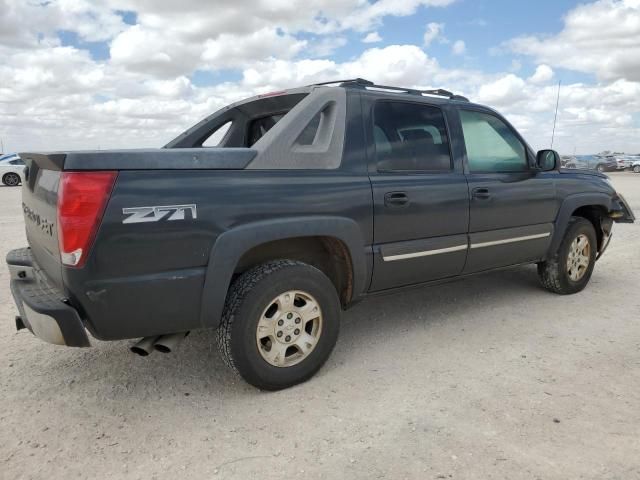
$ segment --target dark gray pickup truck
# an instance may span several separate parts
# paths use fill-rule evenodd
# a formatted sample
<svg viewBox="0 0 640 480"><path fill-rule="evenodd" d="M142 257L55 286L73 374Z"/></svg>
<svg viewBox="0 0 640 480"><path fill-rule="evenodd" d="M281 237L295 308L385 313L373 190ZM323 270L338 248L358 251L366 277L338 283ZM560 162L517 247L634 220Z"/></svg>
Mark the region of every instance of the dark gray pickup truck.
<svg viewBox="0 0 640 480"><path fill-rule="evenodd" d="M189 331L202 328L217 329L219 348L228 365L251 384L263 389L281 389L308 379L324 364L337 341L341 311L370 295L420 284L429 284L514 265L536 263L543 287L558 294L578 293L589 282L596 260L609 244L613 222L634 222L633 212L602 173L560 169L559 155L549 149L535 153L506 119L493 110L443 90L423 91L375 85L361 78L311 86L258 96L223 108L160 149L20 154L28 164L23 189L23 208L29 247L8 253L12 292L20 312L15 324L50 343L82 347L90 346L89 334L103 341L144 337L132 349L142 354L172 350Z"/></svg>

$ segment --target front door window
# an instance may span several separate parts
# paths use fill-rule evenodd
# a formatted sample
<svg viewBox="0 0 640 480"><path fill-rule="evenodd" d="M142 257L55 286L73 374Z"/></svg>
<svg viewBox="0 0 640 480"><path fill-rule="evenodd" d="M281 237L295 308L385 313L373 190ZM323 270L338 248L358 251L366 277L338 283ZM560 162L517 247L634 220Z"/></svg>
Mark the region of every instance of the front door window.
<svg viewBox="0 0 640 480"><path fill-rule="evenodd" d="M507 125L495 116L485 113L467 110L461 110L460 115L466 148L469 169L471 173L507 172L520 172L528 170L526 151L524 145Z"/></svg>

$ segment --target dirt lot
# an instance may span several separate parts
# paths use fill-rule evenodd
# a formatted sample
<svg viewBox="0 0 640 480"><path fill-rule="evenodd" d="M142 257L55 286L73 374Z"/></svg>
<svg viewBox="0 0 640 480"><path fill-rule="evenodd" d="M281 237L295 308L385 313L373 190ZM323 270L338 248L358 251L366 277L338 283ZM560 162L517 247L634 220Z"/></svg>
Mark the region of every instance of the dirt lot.
<svg viewBox="0 0 640 480"><path fill-rule="evenodd" d="M234 377L219 360L212 332L194 332L175 354L138 357L128 353L129 342L96 343L92 349L72 349L44 344L26 331L15 332L13 321L16 311L9 294L7 269L0 268L0 479L35 478L259 478L263 479L316 478L595 479L631 479L640 477L640 225L617 225L611 247L598 264L588 290L571 297L556 296L539 289L534 267L518 268L449 284L366 301L345 315L338 347L319 375L304 385L279 393L261 393ZM0 253L25 245L18 188L0 187ZM640 213L640 175L621 173L611 175L616 187L625 194L635 211Z"/></svg>

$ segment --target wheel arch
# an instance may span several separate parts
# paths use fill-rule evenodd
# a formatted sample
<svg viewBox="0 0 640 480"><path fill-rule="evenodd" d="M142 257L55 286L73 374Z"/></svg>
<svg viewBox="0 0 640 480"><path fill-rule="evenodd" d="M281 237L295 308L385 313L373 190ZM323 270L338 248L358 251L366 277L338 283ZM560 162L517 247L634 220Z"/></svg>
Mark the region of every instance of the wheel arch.
<svg viewBox="0 0 640 480"><path fill-rule="evenodd" d="M369 269L367 263L364 240L358 224L351 219L339 217L298 217L288 219L260 221L242 225L225 232L218 237L211 250L203 287L201 306L201 324L205 327L217 327L223 310L228 291L234 276L256 264L270 260L285 258L303 261L312 265L324 272L332 281L336 287L342 302L345 306L359 298L364 292L368 283Z"/></svg>
<svg viewBox="0 0 640 480"><path fill-rule="evenodd" d="M556 218L555 223L554 234L547 254L547 258L553 255L558 249L566 232L571 217L578 216L589 220L594 226L598 242L598 252L602 247L605 240L605 236L610 233L611 222L602 223L602 219L608 219L607 214L610 211L612 199L609 195L602 193L590 193L588 194L578 194L567 197L563 202ZM605 227L609 229L606 232Z"/></svg>

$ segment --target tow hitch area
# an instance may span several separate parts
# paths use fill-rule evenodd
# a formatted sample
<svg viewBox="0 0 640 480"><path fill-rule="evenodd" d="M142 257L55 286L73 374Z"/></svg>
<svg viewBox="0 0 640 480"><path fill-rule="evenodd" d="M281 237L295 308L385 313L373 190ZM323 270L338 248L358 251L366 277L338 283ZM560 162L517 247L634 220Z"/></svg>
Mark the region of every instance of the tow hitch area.
<svg viewBox="0 0 640 480"><path fill-rule="evenodd" d="M33 259L29 248L10 251L6 259L9 269L11 278L10 283L11 291L20 314L15 320L17 330L21 330L26 328L43 341L54 344L81 347L89 347L90 343L86 331L78 313L73 307L64 302L64 295L47 278L40 270L38 266Z"/></svg>

